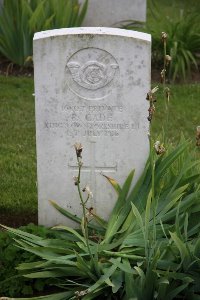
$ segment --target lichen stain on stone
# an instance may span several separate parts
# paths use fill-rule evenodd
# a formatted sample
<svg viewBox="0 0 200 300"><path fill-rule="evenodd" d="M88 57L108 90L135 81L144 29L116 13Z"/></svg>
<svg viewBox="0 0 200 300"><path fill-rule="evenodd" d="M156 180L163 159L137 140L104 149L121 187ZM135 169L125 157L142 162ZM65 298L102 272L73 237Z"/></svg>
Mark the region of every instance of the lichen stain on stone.
<svg viewBox="0 0 200 300"><path fill-rule="evenodd" d="M127 75L131 75L134 74L134 71L132 70L128 70L126 71Z"/></svg>
<svg viewBox="0 0 200 300"><path fill-rule="evenodd" d="M141 78L135 79L131 76L130 78L129 76L130 83L129 81L128 86L133 86L131 85L136 86L141 86Z"/></svg>

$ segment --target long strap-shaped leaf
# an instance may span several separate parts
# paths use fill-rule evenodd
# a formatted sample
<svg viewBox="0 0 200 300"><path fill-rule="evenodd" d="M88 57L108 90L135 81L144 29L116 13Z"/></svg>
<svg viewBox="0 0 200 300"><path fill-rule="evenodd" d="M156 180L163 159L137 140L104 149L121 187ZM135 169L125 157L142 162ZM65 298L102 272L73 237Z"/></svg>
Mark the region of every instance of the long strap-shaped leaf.
<svg viewBox="0 0 200 300"><path fill-rule="evenodd" d="M42 299L47 300L67 300L71 298L74 294L74 292L70 291L67 292L59 293L45 296L29 298L7 298L5 299L12 300L44 300Z"/></svg>
<svg viewBox="0 0 200 300"><path fill-rule="evenodd" d="M112 277L112 275L118 267L118 265L117 264L113 264L106 272L104 275L102 275L98 281L88 289L89 294L90 293L95 291L96 289L105 284L108 284L107 281L108 280L111 275ZM116 261L116 262L120 262L121 260L121 258L117 258ZM113 260L114 262L114 259Z"/></svg>
<svg viewBox="0 0 200 300"><path fill-rule="evenodd" d="M38 236L28 233L18 229L14 229L7 226L5 226L1 224L0 225L0 226L7 230L8 231L21 238L22 238L27 241L35 243L34 242L38 243L36 242L43 239L42 238Z"/></svg>
<svg viewBox="0 0 200 300"><path fill-rule="evenodd" d="M177 147L168 155L162 160L158 166L156 166L155 173L155 182L156 182L166 173L168 169L175 161L184 151L188 146L188 142L183 142Z"/></svg>
<svg viewBox="0 0 200 300"><path fill-rule="evenodd" d="M88 5L88 0L85 0L85 1L80 12L78 19L76 23L76 26L81 26L82 23L85 17L87 11Z"/></svg>
<svg viewBox="0 0 200 300"><path fill-rule="evenodd" d="M62 277L65 278L78 276L76 277L86 277L85 272L84 272L80 270L76 267L70 267L66 266L68 267L53 267L49 269L45 269L41 271L29 273L27 274L23 274L23 277L34 279L45 278L58 278Z"/></svg>
<svg viewBox="0 0 200 300"><path fill-rule="evenodd" d="M65 226L61 226L63 225L59 226L56 226L51 229L62 230L63 230L71 233L75 236L86 245L86 241L84 237L80 235L77 231L69 227Z"/></svg>
<svg viewBox="0 0 200 300"><path fill-rule="evenodd" d="M185 196L182 200L179 208L180 214L189 209L195 202L199 201L200 193L200 191L194 192L190 194ZM177 208L177 207L174 208L169 211L170 212L165 213L162 217L162 222L167 222L176 216Z"/></svg>
<svg viewBox="0 0 200 300"><path fill-rule="evenodd" d="M130 193L125 204L124 205L120 216L122 228L121 226L119 233L125 238L124 234L125 230L128 235L132 230L134 226L134 218L131 206L131 202L132 203L137 207L140 212L143 211L143 207L145 207L147 198L149 193L150 187L149 183L151 182L151 172L150 168L149 159L142 174L138 180L136 184Z"/></svg>
<svg viewBox="0 0 200 300"><path fill-rule="evenodd" d="M180 255L183 265L183 266L186 270L189 265L191 261L191 259L190 254L186 245L177 235L176 232L170 232L171 237L178 249L180 253Z"/></svg>
<svg viewBox="0 0 200 300"><path fill-rule="evenodd" d="M119 196L119 194L120 194L122 190L120 186L115 179L111 178L112 177L107 176L104 174L102 174L108 181L112 186Z"/></svg>
<svg viewBox="0 0 200 300"><path fill-rule="evenodd" d="M137 205L137 207L140 212L145 209L146 205L147 196L148 196L151 186L151 176L152 174L151 167L149 159L148 159L145 167L142 174L138 180L136 184L132 190L127 200L127 202L133 202L136 207Z"/></svg>
<svg viewBox="0 0 200 300"><path fill-rule="evenodd" d="M51 204L51 205L63 215L68 218L72 220L80 225L82 220L79 217L75 216L71 213L57 204L57 203L51 200L49 201ZM88 228L93 229L94 229L100 232L104 232L104 229L103 228L91 223L88 223Z"/></svg>
<svg viewBox="0 0 200 300"><path fill-rule="evenodd" d="M76 251L77 260L76 265L77 263L77 269L80 270L86 274L90 278L95 282L97 281L97 277L93 273L91 270L91 267L89 262L84 260L83 257L81 257Z"/></svg>
<svg viewBox="0 0 200 300"><path fill-rule="evenodd" d="M118 199L112 212L112 214L109 220L107 228L105 235L105 239L103 243L110 242L113 236L117 231L121 225L119 225L118 220L120 216L120 213L125 203L127 195L128 195L134 174L134 170L132 171L131 171L126 180L119 195Z"/></svg>

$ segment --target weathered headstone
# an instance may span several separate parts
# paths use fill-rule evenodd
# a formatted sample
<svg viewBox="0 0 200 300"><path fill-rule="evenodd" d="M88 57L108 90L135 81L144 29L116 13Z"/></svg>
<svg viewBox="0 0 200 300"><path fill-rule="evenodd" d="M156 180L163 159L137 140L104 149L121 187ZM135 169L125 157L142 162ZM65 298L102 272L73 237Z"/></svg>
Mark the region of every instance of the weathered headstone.
<svg viewBox="0 0 200 300"><path fill-rule="evenodd" d="M36 109L37 166L38 178L39 223L49 226L67 221L51 206L47 200L53 199L60 205L71 211L75 215L81 216L81 207L77 189L73 182L73 176L77 175L77 167L75 151L73 145L77 142L83 143L83 151L82 186L89 185L94 195L93 199L88 203L88 207L93 207L100 216L107 219L116 200L116 194L101 173L114 178L122 185L130 171L135 168L136 172L135 181L140 176L148 156L149 149L148 136L148 101L146 101L146 95L150 87L150 58L151 40L150 35L142 33L118 29L104 28L74 28L72 29L62 29L36 33L34 39L34 66Z"/></svg>
<svg viewBox="0 0 200 300"><path fill-rule="evenodd" d="M115 27L124 22L124 21L128 21L132 20L136 21L145 22L146 20L146 0L90 0L88 6L87 13L83 22L83 26L100 26ZM80 0L81 5L85 0Z"/></svg>

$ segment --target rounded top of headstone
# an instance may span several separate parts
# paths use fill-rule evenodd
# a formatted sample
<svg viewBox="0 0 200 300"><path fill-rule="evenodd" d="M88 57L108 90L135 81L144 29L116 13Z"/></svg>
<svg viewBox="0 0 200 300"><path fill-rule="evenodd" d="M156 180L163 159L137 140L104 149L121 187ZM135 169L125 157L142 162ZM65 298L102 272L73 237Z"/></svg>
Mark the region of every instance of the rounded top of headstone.
<svg viewBox="0 0 200 300"><path fill-rule="evenodd" d="M121 36L128 37L136 39L143 40L147 42L151 42L151 35L146 33L129 30L115 28L99 27L80 27L76 28L66 28L58 29L43 31L35 33L34 38L34 40L36 40L53 37L57 36L74 35L82 35L86 34L87 35L91 34L94 35L102 35Z"/></svg>

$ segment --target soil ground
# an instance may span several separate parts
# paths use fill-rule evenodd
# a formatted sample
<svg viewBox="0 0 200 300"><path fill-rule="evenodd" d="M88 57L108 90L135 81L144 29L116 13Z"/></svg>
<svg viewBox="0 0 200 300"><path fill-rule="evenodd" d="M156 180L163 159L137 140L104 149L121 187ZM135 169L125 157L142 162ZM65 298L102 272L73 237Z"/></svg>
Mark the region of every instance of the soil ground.
<svg viewBox="0 0 200 300"><path fill-rule="evenodd" d="M23 214L25 213L20 214L16 214L9 212L5 213L1 213L0 211L0 224L6 225L7 226L16 228L22 226L24 226L30 223L32 223L36 225L38 224L38 217L37 213L33 214L27 214L29 213Z"/></svg>
<svg viewBox="0 0 200 300"><path fill-rule="evenodd" d="M8 62L6 59L0 57L0 75L11 76L23 76L32 77L33 75L33 68L31 67L27 68L23 68L13 64L13 63Z"/></svg>

